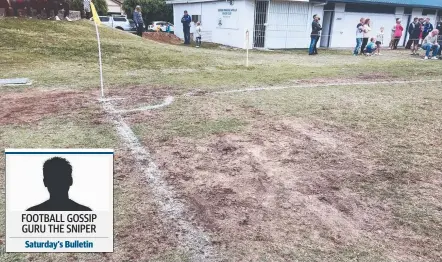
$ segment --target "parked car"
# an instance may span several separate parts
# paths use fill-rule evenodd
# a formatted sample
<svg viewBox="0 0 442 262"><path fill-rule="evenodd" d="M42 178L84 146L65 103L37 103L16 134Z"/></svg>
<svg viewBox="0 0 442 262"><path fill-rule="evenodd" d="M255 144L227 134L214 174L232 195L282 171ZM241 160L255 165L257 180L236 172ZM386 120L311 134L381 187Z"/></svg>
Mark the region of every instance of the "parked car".
<svg viewBox="0 0 442 262"><path fill-rule="evenodd" d="M102 24L113 28L130 32L133 32L137 30L135 28L134 30L135 24L131 24L130 20L125 16L99 16L99 18Z"/></svg>
<svg viewBox="0 0 442 262"><path fill-rule="evenodd" d="M169 31L172 32L174 32L174 25L171 23L163 21L153 21L148 27L148 31L157 31L158 26L161 29L158 31L166 32L167 30L167 26L171 27L170 28Z"/></svg>
<svg viewBox="0 0 442 262"><path fill-rule="evenodd" d="M131 19L128 19L129 22L132 29L131 32L137 33L136 32L137 30L135 22Z"/></svg>

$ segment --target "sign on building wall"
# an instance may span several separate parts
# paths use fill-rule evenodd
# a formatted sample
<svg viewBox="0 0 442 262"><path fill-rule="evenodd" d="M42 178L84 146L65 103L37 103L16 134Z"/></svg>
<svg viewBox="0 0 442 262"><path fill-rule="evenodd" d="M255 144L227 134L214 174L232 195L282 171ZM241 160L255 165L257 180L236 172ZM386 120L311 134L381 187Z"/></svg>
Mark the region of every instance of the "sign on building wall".
<svg viewBox="0 0 442 262"><path fill-rule="evenodd" d="M238 12L236 8L228 8L224 9L220 8L219 10L218 8L218 17L217 26L218 28L231 29L238 29L239 19Z"/></svg>

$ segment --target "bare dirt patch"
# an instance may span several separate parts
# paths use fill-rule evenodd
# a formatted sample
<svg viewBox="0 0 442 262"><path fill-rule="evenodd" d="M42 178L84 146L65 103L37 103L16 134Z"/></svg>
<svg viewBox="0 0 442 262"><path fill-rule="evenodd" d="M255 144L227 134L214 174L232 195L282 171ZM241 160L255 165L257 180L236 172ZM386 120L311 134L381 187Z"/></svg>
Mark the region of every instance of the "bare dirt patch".
<svg viewBox="0 0 442 262"><path fill-rule="evenodd" d="M201 224L219 236L214 243L239 254L243 251L247 259L259 258L267 242L282 249L302 248L307 249L314 247L326 252L332 252L341 246L354 245L369 242L376 238L376 232L384 230L389 222L391 215L389 204L367 199L353 190L352 184L362 180L373 172L372 163L361 155L357 147L359 143L357 136L341 135L335 128L299 120L288 120L265 124L255 124L246 135L219 135L197 142L189 138L177 138L167 141L163 144L153 145L158 165L163 171L169 182L174 185L188 202ZM281 253L276 252L268 255L280 259Z"/></svg>
<svg viewBox="0 0 442 262"><path fill-rule="evenodd" d="M145 178L139 168L135 163L134 158L128 149L120 148L115 156L115 185L116 197L115 201L116 205L115 211L115 237L116 251L112 257L116 261L140 261L155 258L162 261L167 261L166 254L176 252L177 243L175 233L170 231L167 226L163 224L158 215L158 204L153 199ZM173 255L179 255L178 253Z"/></svg>
<svg viewBox="0 0 442 262"><path fill-rule="evenodd" d="M170 33L158 32L147 32L143 33L143 35L144 39L145 38L159 42L170 44L178 45L183 43L183 41L175 35Z"/></svg>
<svg viewBox="0 0 442 262"><path fill-rule="evenodd" d="M65 115L71 115L79 110L89 108L93 100L92 93L69 91L52 91L37 91L14 93L6 93L0 97L0 125L32 123L40 120L44 118L54 116L61 117Z"/></svg>

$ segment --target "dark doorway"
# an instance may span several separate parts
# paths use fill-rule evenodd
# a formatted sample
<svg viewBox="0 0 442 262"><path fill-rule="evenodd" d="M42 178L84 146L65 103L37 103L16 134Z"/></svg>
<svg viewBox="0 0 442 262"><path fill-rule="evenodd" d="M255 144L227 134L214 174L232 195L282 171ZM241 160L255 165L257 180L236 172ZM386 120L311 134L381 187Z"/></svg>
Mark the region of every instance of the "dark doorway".
<svg viewBox="0 0 442 262"><path fill-rule="evenodd" d="M335 6L334 3L330 3L324 6L324 13L323 17L322 26L323 29L321 35L320 43L320 47L326 47L326 48L330 47L331 41L332 32L334 17L334 10Z"/></svg>
<svg viewBox="0 0 442 262"><path fill-rule="evenodd" d="M265 33L266 27L265 25L267 21L267 14L269 3L268 1L256 1L255 17L254 32L254 47L263 48L265 47Z"/></svg>

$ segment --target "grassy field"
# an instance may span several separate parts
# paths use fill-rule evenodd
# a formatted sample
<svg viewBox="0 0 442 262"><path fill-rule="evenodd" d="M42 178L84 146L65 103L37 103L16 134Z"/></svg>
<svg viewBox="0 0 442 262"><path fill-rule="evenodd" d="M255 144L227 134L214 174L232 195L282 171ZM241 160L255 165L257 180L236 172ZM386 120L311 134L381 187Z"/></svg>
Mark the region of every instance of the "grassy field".
<svg viewBox="0 0 442 262"><path fill-rule="evenodd" d="M115 30L101 28L106 96L126 98L113 102L116 109L129 109L159 103L167 96L174 96L174 103L159 109L124 114L123 118L153 157L163 176L188 209L188 216L210 236L212 245L220 255L220 261L442 261L442 256L442 101L441 62L421 60L410 56L406 50L386 51L382 57L353 57L350 50L320 50L320 55L312 57L300 51L251 52L249 68L245 67L245 54L241 51L213 47L200 49L157 43ZM134 163L133 156L118 134L98 101L99 89L95 34L93 25L85 21L73 23L14 19L1 19L0 24L0 78L30 77L34 85L23 87L0 87L0 144L2 148L25 147L115 148L115 252L111 254L1 254L0 261L185 261L190 259L170 226L158 214L159 204L152 196L152 190ZM3 253L5 236L4 212L0 211L0 239ZM4 181L4 155L0 155L0 179ZM225 92L244 88L265 88L242 92ZM3 187L0 202L4 210Z"/></svg>

